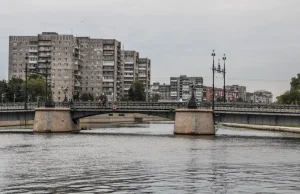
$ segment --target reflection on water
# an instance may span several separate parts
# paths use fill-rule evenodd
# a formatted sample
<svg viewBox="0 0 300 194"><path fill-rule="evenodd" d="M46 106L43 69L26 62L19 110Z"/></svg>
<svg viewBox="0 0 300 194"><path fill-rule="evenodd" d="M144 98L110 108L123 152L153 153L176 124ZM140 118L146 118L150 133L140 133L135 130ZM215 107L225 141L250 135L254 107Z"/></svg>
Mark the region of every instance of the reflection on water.
<svg viewBox="0 0 300 194"><path fill-rule="evenodd" d="M267 132L226 128L219 128L216 136L185 136L173 135L173 124L116 124L112 125L90 125L91 129L77 134L46 134L38 135L30 133L0 133L0 192L9 193L120 193L269 193L300 193L299 183L300 177L300 136L296 134Z"/></svg>

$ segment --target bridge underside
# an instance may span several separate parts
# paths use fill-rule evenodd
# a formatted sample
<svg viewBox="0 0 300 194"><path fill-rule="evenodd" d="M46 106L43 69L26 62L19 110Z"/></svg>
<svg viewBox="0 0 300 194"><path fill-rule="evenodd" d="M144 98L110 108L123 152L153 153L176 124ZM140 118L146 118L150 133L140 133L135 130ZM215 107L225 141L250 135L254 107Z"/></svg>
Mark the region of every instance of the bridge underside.
<svg viewBox="0 0 300 194"><path fill-rule="evenodd" d="M216 113L215 116L215 122L232 123L246 124L257 125L270 125L277 126L275 125L282 126L300 126L300 115L296 114L273 114L269 113L269 114L248 113L243 114L239 113Z"/></svg>
<svg viewBox="0 0 300 194"><path fill-rule="evenodd" d="M0 112L0 126L13 126L24 125L29 124L28 121L31 121L30 125L34 119L35 115L35 111L33 110L31 111L16 111Z"/></svg>
<svg viewBox="0 0 300 194"><path fill-rule="evenodd" d="M124 113L122 114L131 113L138 113L148 115L156 116L169 119L171 120L175 120L175 112L165 111L154 111L148 110L150 111L144 110L134 110L130 111L118 110L96 110L98 111L92 110L90 111L88 110L84 111L72 111L72 118L75 123L78 119L87 117L92 116L104 114L117 113Z"/></svg>

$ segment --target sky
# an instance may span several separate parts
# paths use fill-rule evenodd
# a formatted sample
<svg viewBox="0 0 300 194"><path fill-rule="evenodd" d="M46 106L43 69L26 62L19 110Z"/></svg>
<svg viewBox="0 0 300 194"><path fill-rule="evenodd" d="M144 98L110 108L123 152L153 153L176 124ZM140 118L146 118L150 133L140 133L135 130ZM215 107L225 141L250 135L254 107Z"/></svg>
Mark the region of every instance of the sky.
<svg viewBox="0 0 300 194"><path fill-rule="evenodd" d="M300 20L300 0L50 0L0 0L0 79L8 79L8 35L35 35L42 32L57 32L61 34L72 34L76 36L89 36L93 38L110 38L120 40L125 49L138 51L141 57L147 57L151 59L152 67L151 82L159 82L168 84L171 76L185 75L190 76L201 76L204 80L204 85L212 86L212 49L216 52L215 63L226 53L226 85L236 84L247 86L247 92L252 92L256 90L267 90L273 92L274 98L289 89L290 79L299 73L300 41ZM223 75L216 74L215 83L218 88L223 86Z"/></svg>

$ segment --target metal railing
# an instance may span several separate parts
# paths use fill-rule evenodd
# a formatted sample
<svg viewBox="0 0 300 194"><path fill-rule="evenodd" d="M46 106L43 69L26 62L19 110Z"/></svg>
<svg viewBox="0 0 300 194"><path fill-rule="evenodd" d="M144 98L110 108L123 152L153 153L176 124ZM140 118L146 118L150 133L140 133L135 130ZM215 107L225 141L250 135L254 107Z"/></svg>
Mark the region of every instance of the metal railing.
<svg viewBox="0 0 300 194"><path fill-rule="evenodd" d="M81 102L77 101L75 102L55 102L55 107L65 107L72 108L72 110L105 109L109 110L113 109L124 110L174 110L180 108L187 108L187 102L134 102L130 101L126 102L108 102L105 104L100 103L96 101L85 102L81 101ZM215 111L236 112L254 112L277 113L300 113L300 106L296 105L289 105L267 104L241 103L215 103ZM0 103L0 111L25 110L25 106L24 102L17 102L13 103ZM27 105L27 110L33 110L39 107L45 107L45 102L28 102ZM211 109L211 103L197 103L198 108L204 108Z"/></svg>

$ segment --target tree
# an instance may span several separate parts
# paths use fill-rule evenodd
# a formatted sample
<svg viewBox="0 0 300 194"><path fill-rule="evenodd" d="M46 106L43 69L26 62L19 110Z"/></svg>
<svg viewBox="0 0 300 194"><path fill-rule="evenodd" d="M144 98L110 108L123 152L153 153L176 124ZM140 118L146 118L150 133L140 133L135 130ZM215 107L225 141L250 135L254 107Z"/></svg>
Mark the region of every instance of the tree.
<svg viewBox="0 0 300 194"><path fill-rule="evenodd" d="M159 98L160 100L160 95L158 94L154 94L150 99L151 102L158 102Z"/></svg>
<svg viewBox="0 0 300 194"><path fill-rule="evenodd" d="M108 100L107 96L105 94L101 94L99 98L99 99L103 105L107 105L106 104Z"/></svg>
<svg viewBox="0 0 300 194"><path fill-rule="evenodd" d="M8 91L9 93L7 82L5 80L1 80L3 81L0 81L0 97L1 99L0 100L2 101L2 94L4 98L3 97L3 102L5 102L7 97Z"/></svg>
<svg viewBox="0 0 300 194"><path fill-rule="evenodd" d="M291 80L290 85L290 90L287 91L281 95L277 97L277 103L280 104L300 104L300 74L297 74L297 77L293 77Z"/></svg>
<svg viewBox="0 0 300 194"><path fill-rule="evenodd" d="M236 102L243 102L244 100L240 97L238 98L237 98Z"/></svg>
<svg viewBox="0 0 300 194"><path fill-rule="evenodd" d="M215 100L218 102L223 102L223 100L224 102L223 97L219 97Z"/></svg>
<svg viewBox="0 0 300 194"><path fill-rule="evenodd" d="M131 86L128 92L128 99L132 101L145 101L146 99L145 89L143 83L139 82L140 81L135 81Z"/></svg>
<svg viewBox="0 0 300 194"><path fill-rule="evenodd" d="M7 87L8 89L7 96L7 100L11 102L15 101L18 102L24 101L24 96L22 86L24 81L20 78L12 78L12 79L8 81Z"/></svg>
<svg viewBox="0 0 300 194"><path fill-rule="evenodd" d="M94 99L93 95L92 95L89 93L85 93L81 95L80 100L85 101L93 101Z"/></svg>
<svg viewBox="0 0 300 194"><path fill-rule="evenodd" d="M27 91L28 96L30 96L30 101L37 101L38 96L39 98L39 100L46 100L46 89L45 87L46 83L45 79L38 75L36 76L29 76L27 83L28 88ZM47 90L48 96L51 96L52 92L51 93L51 88L48 86ZM23 83L23 90L25 90L25 83Z"/></svg>

